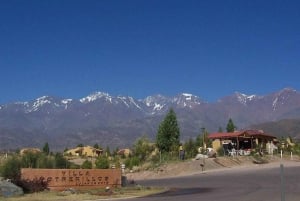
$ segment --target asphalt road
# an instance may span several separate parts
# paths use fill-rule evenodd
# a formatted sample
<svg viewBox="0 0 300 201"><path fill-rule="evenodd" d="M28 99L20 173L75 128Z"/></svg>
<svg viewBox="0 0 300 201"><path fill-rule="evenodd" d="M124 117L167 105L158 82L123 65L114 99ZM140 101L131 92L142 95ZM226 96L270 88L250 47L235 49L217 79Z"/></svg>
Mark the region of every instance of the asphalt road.
<svg viewBox="0 0 300 201"><path fill-rule="evenodd" d="M283 174L281 174L280 164L275 167L267 167L263 165L256 166L252 168L237 169L233 168L215 172L206 172L197 174L190 176L171 178L165 179L145 180L137 181L138 184L145 186L165 186L170 188L170 191L164 193L141 198L130 199L130 200L149 201L160 201L164 200L171 201L199 201L203 200L208 201L300 201L300 165L290 167L284 164L283 165ZM281 175L283 175L283 182L281 182Z"/></svg>

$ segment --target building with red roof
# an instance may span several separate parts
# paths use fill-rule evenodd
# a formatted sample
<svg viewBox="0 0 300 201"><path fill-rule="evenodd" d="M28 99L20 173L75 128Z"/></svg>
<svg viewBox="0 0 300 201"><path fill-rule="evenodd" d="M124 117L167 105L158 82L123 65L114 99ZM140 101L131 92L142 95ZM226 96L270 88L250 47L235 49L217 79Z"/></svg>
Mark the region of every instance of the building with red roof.
<svg viewBox="0 0 300 201"><path fill-rule="evenodd" d="M214 150L218 150L219 148L223 147L224 151L228 153L233 149L234 150L238 150L240 154L250 154L251 150L258 149L269 152L270 147L273 147L272 150L273 151L274 145L277 141L276 137L265 133L261 130L241 130L243 131L238 131L227 133L212 133L208 135L209 139L213 140L212 145Z"/></svg>

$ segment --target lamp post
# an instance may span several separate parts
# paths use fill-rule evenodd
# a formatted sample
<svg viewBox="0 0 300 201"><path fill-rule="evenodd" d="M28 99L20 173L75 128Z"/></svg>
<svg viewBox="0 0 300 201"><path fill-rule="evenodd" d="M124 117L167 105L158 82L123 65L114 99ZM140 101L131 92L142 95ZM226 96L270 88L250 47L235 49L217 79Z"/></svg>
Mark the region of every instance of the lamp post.
<svg viewBox="0 0 300 201"><path fill-rule="evenodd" d="M202 142L203 148L204 150L205 144L205 127L203 127L201 128L202 132L202 136L203 144Z"/></svg>
<svg viewBox="0 0 300 201"><path fill-rule="evenodd" d="M207 151L204 149L205 145L205 141L204 143L205 139L204 135L205 133L205 127L203 127L201 128L202 132L202 136L203 144L202 142L204 152L203 150L203 158L202 164L199 165L202 167L202 171L206 170L205 169L205 154L204 153Z"/></svg>

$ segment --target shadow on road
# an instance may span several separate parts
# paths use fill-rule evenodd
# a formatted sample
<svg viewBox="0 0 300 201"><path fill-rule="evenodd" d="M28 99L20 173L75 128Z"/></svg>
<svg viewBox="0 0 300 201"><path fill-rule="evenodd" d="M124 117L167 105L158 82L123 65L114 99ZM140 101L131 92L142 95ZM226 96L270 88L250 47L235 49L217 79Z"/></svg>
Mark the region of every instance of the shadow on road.
<svg viewBox="0 0 300 201"><path fill-rule="evenodd" d="M177 196L191 194L197 194L208 193L213 191L213 188L172 188L167 191L161 193L148 196L146 197L162 197Z"/></svg>

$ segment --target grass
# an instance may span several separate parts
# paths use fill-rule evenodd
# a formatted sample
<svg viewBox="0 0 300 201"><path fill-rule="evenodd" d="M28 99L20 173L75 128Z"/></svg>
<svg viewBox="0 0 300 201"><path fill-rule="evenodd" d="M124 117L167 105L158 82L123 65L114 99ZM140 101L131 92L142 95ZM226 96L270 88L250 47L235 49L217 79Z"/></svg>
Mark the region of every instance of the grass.
<svg viewBox="0 0 300 201"><path fill-rule="evenodd" d="M104 199L115 198L119 198L140 197L145 196L162 192L166 189L165 188L159 187L144 187L137 185L138 186L130 187L118 188L107 192L103 189L96 189L84 190L76 191L76 193L65 192L51 191L46 191L37 193L27 194L23 196L14 197L6 198L0 197L0 201L57 201L84 201L84 200L88 201Z"/></svg>

